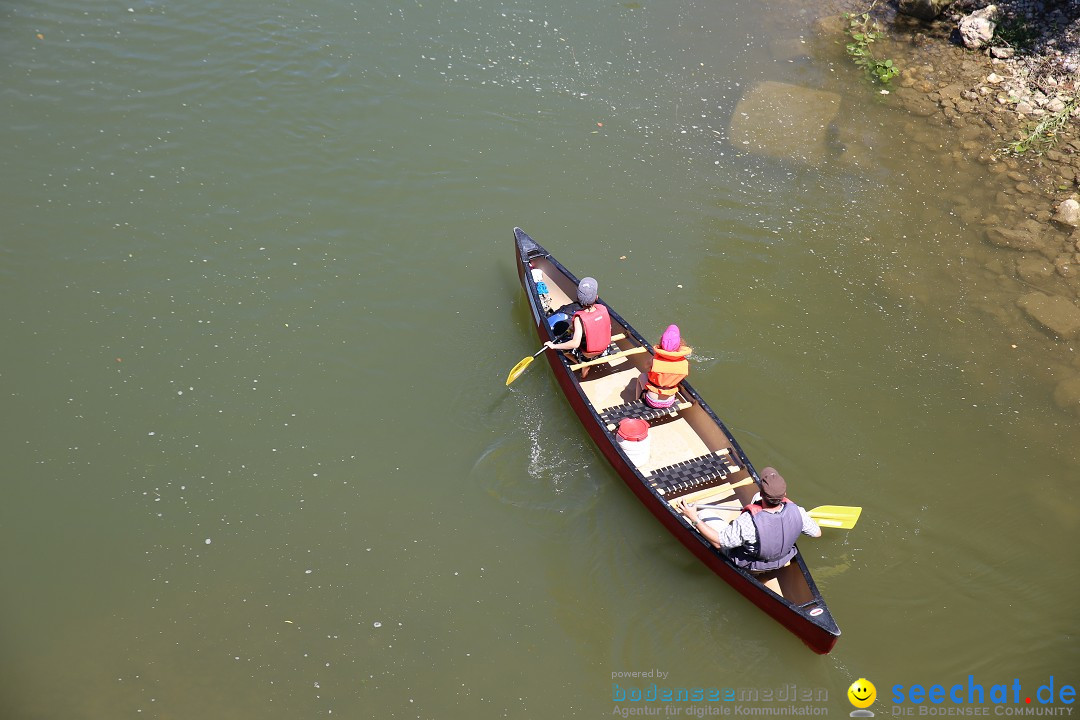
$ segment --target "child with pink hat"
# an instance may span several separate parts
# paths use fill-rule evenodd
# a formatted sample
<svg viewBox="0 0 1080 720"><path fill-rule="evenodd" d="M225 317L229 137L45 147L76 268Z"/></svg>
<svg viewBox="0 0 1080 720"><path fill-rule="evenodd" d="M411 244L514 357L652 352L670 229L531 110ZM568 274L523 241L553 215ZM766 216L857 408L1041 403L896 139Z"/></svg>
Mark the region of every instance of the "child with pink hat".
<svg viewBox="0 0 1080 720"><path fill-rule="evenodd" d="M654 408L667 408L676 404L678 397L678 385L687 377L689 368L687 358L691 353L691 348L683 343L678 325L671 324L664 332L658 346L654 348L653 362L648 372L642 374L638 381L644 402Z"/></svg>

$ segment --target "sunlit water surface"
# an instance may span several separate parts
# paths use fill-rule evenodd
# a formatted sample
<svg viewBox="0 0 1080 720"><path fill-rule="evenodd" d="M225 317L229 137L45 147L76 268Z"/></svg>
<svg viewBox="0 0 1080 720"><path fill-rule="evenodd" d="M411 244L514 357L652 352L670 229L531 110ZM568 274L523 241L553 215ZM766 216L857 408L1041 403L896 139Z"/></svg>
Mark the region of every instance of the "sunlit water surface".
<svg viewBox="0 0 1080 720"><path fill-rule="evenodd" d="M826 688L833 714L847 713L846 687L860 675L879 684L951 683L973 674L986 683L1077 679L1077 421L1051 403L1052 373L1041 368L1046 340L1034 327L1003 325L978 308L997 301L991 254L946 209L942 197L991 183L976 166L939 172L812 22L828 9L809 3L225 2L109 4L88 0L4 6L1 117L4 503L0 503L0 715L11 717L610 717L613 673L658 668L677 686ZM676 321L695 350L692 379L759 466L777 465L803 503L863 505L856 530L828 533L801 546L844 633L836 651L820 658L705 569L650 517L593 449L553 381L538 362L508 390L504 374L536 345L512 262L511 229L519 224L578 273L600 278L601 294L649 337ZM726 138L736 103L765 79L839 93L843 129L870 150L814 165L777 161L732 145ZM1071 346L1056 345L1046 367L1070 362Z"/></svg>

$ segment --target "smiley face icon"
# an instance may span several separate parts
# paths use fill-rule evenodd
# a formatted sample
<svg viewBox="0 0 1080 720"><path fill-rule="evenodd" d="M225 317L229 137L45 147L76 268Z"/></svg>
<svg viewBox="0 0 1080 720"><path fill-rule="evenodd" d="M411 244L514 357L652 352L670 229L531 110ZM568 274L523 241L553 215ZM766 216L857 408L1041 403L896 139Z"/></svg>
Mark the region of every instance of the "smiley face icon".
<svg viewBox="0 0 1080 720"><path fill-rule="evenodd" d="M876 700L876 688L871 682L864 678L861 678L852 683L848 689L847 694L849 700L854 707L864 709L870 706Z"/></svg>

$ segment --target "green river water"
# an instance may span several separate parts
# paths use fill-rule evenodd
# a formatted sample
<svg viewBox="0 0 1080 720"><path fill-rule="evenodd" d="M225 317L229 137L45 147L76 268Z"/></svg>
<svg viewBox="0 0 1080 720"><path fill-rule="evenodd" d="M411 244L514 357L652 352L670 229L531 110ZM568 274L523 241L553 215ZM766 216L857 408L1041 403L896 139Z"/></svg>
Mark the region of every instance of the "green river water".
<svg viewBox="0 0 1080 720"><path fill-rule="evenodd" d="M826 715L848 714L847 686L862 676L878 685L877 716L890 715L892 685L1021 682L1025 691L1077 682L1080 567L1070 552L1080 537L1078 420L1052 403L1053 381L1038 369L1073 357L1031 325L1004 326L977 309L995 295L979 242L940 202L991 184L978 167L947 165L906 142L903 123L812 24L825 9L805 2L529 3L511 0L112 3L68 0L0 5L2 168L0 263L3 494L0 515L0 718L599 718L613 716L613 684L824 691ZM820 658L706 569L650 516L591 445L543 362L506 389L505 372L537 346L513 263L512 228L519 225L579 275L596 275L604 297L649 338L676 321L696 352L690 378L759 466L776 465L800 503L862 505L859 526L800 544L844 635L832 654ZM828 89L842 99L842 125L869 150L860 162L782 163L723 140L740 96L761 80ZM683 716L728 707L716 702L671 707ZM666 679L615 676L659 669Z"/></svg>

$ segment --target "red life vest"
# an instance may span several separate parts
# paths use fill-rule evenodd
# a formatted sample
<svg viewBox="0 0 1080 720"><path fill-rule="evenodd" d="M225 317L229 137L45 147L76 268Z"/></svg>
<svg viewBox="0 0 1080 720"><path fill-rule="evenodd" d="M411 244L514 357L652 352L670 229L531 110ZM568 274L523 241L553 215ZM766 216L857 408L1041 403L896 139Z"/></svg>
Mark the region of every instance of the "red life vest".
<svg viewBox="0 0 1080 720"><path fill-rule="evenodd" d="M584 335L583 343L580 347L585 354L597 354L603 352L611 344L611 325L608 310L604 305L597 303L592 306L592 310L580 310L574 313L574 317L580 319Z"/></svg>
<svg viewBox="0 0 1080 720"><path fill-rule="evenodd" d="M743 512L749 512L751 516L755 516L764 509L763 505L759 502L755 502L747 505L743 508ZM781 501L783 503L791 503L792 501L785 496Z"/></svg>
<svg viewBox="0 0 1080 720"><path fill-rule="evenodd" d="M676 394L678 384L688 376L688 362L686 358L692 350L684 345L677 351L667 351L658 346L654 348L654 357L651 368L647 377L646 389L663 399L668 398Z"/></svg>

